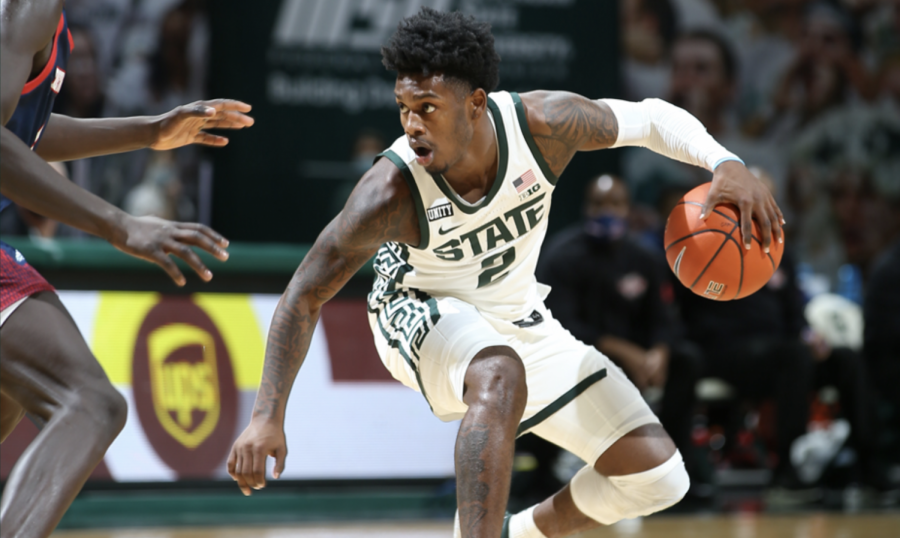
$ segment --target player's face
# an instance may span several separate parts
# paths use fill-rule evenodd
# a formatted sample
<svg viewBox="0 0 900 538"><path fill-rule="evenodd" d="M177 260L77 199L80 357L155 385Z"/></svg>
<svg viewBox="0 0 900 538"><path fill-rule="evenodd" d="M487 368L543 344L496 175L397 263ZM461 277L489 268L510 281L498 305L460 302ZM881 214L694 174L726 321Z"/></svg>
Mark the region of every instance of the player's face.
<svg viewBox="0 0 900 538"><path fill-rule="evenodd" d="M400 114L400 119L410 145L417 155L417 163L425 168L430 174L442 174L462 159L474 133L474 123L465 112L470 96L464 96L454 83L445 81L442 74L428 75L415 75L401 74L397 79L395 86L395 96Z"/></svg>

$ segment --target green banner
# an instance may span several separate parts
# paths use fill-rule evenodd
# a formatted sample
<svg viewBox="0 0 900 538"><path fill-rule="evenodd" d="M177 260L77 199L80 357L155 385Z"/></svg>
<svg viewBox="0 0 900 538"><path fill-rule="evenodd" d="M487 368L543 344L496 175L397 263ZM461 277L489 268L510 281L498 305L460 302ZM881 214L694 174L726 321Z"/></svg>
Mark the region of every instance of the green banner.
<svg viewBox="0 0 900 538"><path fill-rule="evenodd" d="M380 47L394 31L399 20L426 5L441 10L461 10L491 23L502 62L500 89L521 92L536 89L567 90L595 98L619 95L617 2L590 0L287 0L248 3L235 0L217 0L212 11L212 94L251 102L257 125L235 137L227 149L215 153L214 226L232 240L295 242L311 242L340 209L353 186L371 162L371 157L403 134L393 94L394 76L381 65ZM556 196L551 226L554 230L574 220L579 214L583 184L591 174L617 170L617 160L611 151L577 156L566 172Z"/></svg>

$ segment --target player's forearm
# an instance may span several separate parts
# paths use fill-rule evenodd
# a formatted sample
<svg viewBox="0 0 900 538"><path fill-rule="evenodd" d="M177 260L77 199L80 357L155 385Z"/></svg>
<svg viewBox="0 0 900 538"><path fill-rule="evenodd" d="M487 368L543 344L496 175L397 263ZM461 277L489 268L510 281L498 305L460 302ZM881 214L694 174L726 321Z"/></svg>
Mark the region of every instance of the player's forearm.
<svg viewBox="0 0 900 538"><path fill-rule="evenodd" d="M304 361L318 321L321 307L300 292L299 278L295 277L276 306L266 345L266 357L252 418L283 423L288 399L296 377Z"/></svg>
<svg viewBox="0 0 900 538"><path fill-rule="evenodd" d="M65 115L53 114L48 122L36 151L45 160L53 162L66 161L131 151L148 147L155 138L159 125L157 117L142 116L123 118L88 119L74 118Z"/></svg>
<svg viewBox="0 0 900 538"><path fill-rule="evenodd" d="M720 163L730 160L739 160L735 155L720 145L706 130L702 123L687 111L659 99L647 99L638 103L609 99L602 99L615 113L618 126L617 140L611 147L634 146L645 147L664 156L713 171Z"/></svg>
<svg viewBox="0 0 900 538"><path fill-rule="evenodd" d="M123 211L76 185L60 175L46 162L32 152L22 141L3 126L0 130L0 191L17 204L34 212L111 241L122 231L122 223L127 216Z"/></svg>

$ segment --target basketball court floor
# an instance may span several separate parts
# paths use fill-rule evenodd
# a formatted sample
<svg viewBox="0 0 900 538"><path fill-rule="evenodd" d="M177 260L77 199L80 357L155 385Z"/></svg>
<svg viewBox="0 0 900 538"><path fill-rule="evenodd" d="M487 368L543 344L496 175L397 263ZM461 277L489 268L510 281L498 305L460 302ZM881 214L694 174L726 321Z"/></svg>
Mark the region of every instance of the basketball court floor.
<svg viewBox="0 0 900 538"><path fill-rule="evenodd" d="M633 538L900 538L900 512L890 513L845 515L840 514L777 515L685 516L664 516L625 521L611 527L582 534L578 538L624 537ZM323 524L269 527L195 528L84 531L59 531L52 536L59 538L242 538L246 537L277 538L451 538L453 525L449 522L376 522L378 523Z"/></svg>

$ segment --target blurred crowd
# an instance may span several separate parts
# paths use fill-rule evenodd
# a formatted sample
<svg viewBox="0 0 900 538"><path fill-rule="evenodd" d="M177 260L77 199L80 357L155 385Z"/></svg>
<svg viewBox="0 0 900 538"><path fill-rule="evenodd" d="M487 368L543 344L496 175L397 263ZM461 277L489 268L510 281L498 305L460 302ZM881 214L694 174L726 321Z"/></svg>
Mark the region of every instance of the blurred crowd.
<svg viewBox="0 0 900 538"><path fill-rule="evenodd" d="M162 114L177 106L207 97L206 72L208 64L209 32L205 0L67 0L65 8L74 45L64 84L54 106L54 112L80 118ZM193 146L172 151L159 152L147 150L55 164L57 170L82 187L135 215L153 215L171 219L209 221L212 166L201 151ZM2 213L0 232L4 235L30 235L34 237L80 237L82 232L50 221L21 208Z"/></svg>
<svg viewBox="0 0 900 538"><path fill-rule="evenodd" d="M900 329L900 0L620 0L623 83L626 100L661 98L688 110L727 148L736 153L771 190L786 216L786 251L780 267L762 291L735 302L715 302L695 295L675 280L664 259L663 233L667 216L685 192L711 179L710 173L637 148L625 150L620 177L601 173L586 186L583 223L547 240L538 270L538 280L554 287L546 303L565 327L615 361L643 392L684 455L692 478L691 497L713 499L727 470L763 471L749 476L767 488L772 503L820 503L835 490L838 504L858 504L847 492L866 492L873 503L897 502L894 493L900 485ZM517 493L529 502L567 481L566 455L534 438L521 440Z"/></svg>

